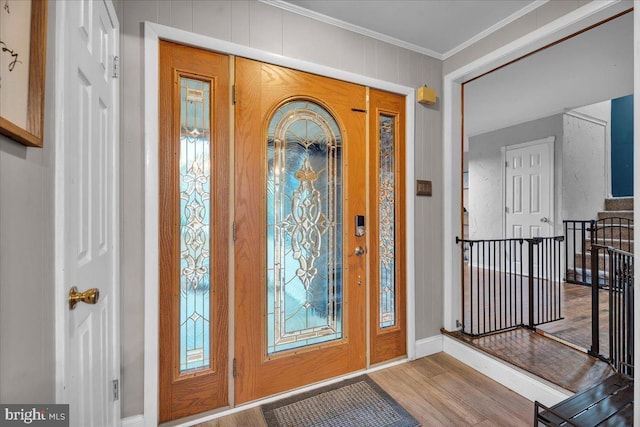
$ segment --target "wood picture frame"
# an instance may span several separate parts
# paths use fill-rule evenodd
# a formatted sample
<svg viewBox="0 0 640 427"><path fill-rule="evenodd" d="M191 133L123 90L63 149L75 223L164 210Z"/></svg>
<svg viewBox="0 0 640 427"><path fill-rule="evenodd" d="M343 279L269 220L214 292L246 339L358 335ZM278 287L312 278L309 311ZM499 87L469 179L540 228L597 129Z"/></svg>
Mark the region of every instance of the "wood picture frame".
<svg viewBox="0 0 640 427"><path fill-rule="evenodd" d="M20 8L26 3L21 0L0 0L0 22L3 28L8 28L12 24L14 29L2 32L2 37L8 40L0 40L0 66L5 74L0 74L3 78L0 82L0 133L26 146L37 147L43 147L44 108L46 61L47 7L48 0L31 0L30 11L19 14ZM29 39L28 53L22 55L27 56L26 60L21 61L21 52L17 51L10 46L11 42L24 42ZM14 73L27 84L7 84L8 72ZM14 109L13 105L21 106ZM2 83L6 85L3 90ZM14 90L9 89L12 85Z"/></svg>

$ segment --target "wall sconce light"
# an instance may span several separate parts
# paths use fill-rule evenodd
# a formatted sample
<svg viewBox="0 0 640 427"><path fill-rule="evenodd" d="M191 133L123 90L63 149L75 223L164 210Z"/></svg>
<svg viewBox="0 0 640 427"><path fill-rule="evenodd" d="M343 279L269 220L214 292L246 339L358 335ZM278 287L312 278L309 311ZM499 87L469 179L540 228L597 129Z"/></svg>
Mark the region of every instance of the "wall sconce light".
<svg viewBox="0 0 640 427"><path fill-rule="evenodd" d="M427 105L436 103L437 98L436 89L425 86L421 87L417 89L417 101L422 104L427 104Z"/></svg>

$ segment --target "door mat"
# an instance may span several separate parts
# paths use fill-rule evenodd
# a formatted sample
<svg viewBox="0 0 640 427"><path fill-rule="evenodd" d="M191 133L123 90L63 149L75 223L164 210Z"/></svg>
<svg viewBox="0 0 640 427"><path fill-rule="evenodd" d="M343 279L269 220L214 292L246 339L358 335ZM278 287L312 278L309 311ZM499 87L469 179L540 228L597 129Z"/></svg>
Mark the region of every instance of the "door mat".
<svg viewBox="0 0 640 427"><path fill-rule="evenodd" d="M413 417L367 375L357 377L261 406L264 417L269 427L360 427L364 426L373 427L417 427L421 424Z"/></svg>

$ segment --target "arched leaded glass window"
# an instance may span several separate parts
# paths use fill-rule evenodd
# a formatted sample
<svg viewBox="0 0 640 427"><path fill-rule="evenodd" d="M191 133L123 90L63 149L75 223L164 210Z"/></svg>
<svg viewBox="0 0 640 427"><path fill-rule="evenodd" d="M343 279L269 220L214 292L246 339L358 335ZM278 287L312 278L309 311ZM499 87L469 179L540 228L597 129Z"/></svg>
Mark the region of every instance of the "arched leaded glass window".
<svg viewBox="0 0 640 427"><path fill-rule="evenodd" d="M268 131L267 222L267 345L269 354L342 338L343 263L342 250L342 135L334 117L322 106L310 100L293 100L279 107L270 118Z"/></svg>

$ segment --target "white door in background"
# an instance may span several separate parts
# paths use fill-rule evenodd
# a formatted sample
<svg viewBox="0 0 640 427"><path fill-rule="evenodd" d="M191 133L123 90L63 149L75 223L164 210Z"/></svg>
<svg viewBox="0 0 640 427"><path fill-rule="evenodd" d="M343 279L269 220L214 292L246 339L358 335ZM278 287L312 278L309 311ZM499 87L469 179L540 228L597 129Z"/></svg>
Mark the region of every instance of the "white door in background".
<svg viewBox="0 0 640 427"><path fill-rule="evenodd" d="M505 210L506 238L515 238L548 237L553 234L553 217L554 169L553 148L555 136L544 139L505 147L506 170L505 179L506 183Z"/></svg>
<svg viewBox="0 0 640 427"><path fill-rule="evenodd" d="M56 51L54 64L56 76L56 165L56 288L58 388L57 399L59 403L70 403L70 426L115 426L120 424L120 404L117 390L120 372L119 360L118 285L119 268L118 177L118 80L114 78L114 62L118 51L119 27L111 0L56 1ZM72 310L69 303L70 290L74 285L82 292L94 287L100 292L96 303L80 302Z"/></svg>
<svg viewBox="0 0 640 427"><path fill-rule="evenodd" d="M505 238L514 238L551 237L553 232L554 158L554 146L555 136L543 139L505 147L505 192L504 196L505 204ZM528 271L526 245L521 259L518 253L508 255L512 264L512 271ZM536 264L533 271L538 271Z"/></svg>

